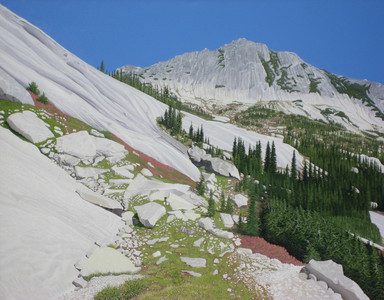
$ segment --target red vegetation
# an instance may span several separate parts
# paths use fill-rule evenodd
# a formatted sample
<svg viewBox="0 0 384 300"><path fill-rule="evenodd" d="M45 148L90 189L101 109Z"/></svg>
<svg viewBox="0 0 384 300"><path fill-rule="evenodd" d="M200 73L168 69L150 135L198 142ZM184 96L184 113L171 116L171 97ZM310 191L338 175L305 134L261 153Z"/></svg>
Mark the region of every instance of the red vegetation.
<svg viewBox="0 0 384 300"><path fill-rule="evenodd" d="M251 249L253 253L259 253L264 255L268 257L277 259L283 263L288 263L293 264L299 266L304 266L305 264L301 262L289 254L285 248L272 244L268 243L267 241L260 237L242 236L241 241L242 247Z"/></svg>
<svg viewBox="0 0 384 300"><path fill-rule="evenodd" d="M195 187L196 183L194 181L185 175L169 166L164 164L145 154L144 153L133 148L121 139L116 136L112 133L112 138L116 141L125 146L125 148L131 152L131 153L136 152L143 161L147 163L147 168L151 171L154 176L160 176L160 175L164 178L170 179L171 180L177 182L188 184ZM154 168L148 166L148 162L152 164Z"/></svg>

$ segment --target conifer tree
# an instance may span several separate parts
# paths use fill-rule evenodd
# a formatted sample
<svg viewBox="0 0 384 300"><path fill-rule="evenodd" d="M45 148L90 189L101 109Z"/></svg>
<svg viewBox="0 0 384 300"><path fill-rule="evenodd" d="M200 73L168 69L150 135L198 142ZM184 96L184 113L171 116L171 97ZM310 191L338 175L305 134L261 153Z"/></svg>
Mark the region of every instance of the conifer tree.
<svg viewBox="0 0 384 300"><path fill-rule="evenodd" d="M101 72L105 73L105 67L103 59L101 62L100 69Z"/></svg>
<svg viewBox="0 0 384 300"><path fill-rule="evenodd" d="M256 174L261 174L262 172L262 157L261 142L259 141L256 146L255 157L256 155L256 165L255 170Z"/></svg>
<svg viewBox="0 0 384 300"><path fill-rule="evenodd" d="M200 176L200 180L197 186L197 190L199 194L199 195L203 196L205 192L206 187L205 186L205 180L202 174Z"/></svg>
<svg viewBox="0 0 384 300"><path fill-rule="evenodd" d="M270 169L271 159L271 151L269 142L269 140L267 144L266 151L264 165L264 171L265 173L269 173Z"/></svg>
<svg viewBox="0 0 384 300"><path fill-rule="evenodd" d="M242 213L239 214L238 226L238 230L240 233L244 230L243 229L244 226Z"/></svg>
<svg viewBox="0 0 384 300"><path fill-rule="evenodd" d="M210 196L208 202L208 216L210 217L214 217L216 211L215 208L215 202L213 198L213 193L214 192L210 191Z"/></svg>
<svg viewBox="0 0 384 300"><path fill-rule="evenodd" d="M270 159L270 163L269 172L273 174L276 173L277 167L277 163L276 150L274 140L272 143L272 147Z"/></svg>
<svg viewBox="0 0 384 300"><path fill-rule="evenodd" d="M293 153L291 165L291 177L292 179L296 179L297 177L297 173L296 160L296 156L295 151L294 149Z"/></svg>
<svg viewBox="0 0 384 300"><path fill-rule="evenodd" d="M256 214L256 198L254 194L250 195L250 204L249 202L247 221L245 231L248 235L256 236L259 232L259 223L258 218Z"/></svg>
<svg viewBox="0 0 384 300"><path fill-rule="evenodd" d="M226 200L223 190L220 197L220 210L221 212L225 212L226 206Z"/></svg>
<svg viewBox="0 0 384 300"><path fill-rule="evenodd" d="M230 197L228 196L226 203L225 210L226 213L231 214L233 213L233 203Z"/></svg>
<svg viewBox="0 0 384 300"><path fill-rule="evenodd" d="M192 121L189 128L189 137L192 141L194 136L193 130Z"/></svg>

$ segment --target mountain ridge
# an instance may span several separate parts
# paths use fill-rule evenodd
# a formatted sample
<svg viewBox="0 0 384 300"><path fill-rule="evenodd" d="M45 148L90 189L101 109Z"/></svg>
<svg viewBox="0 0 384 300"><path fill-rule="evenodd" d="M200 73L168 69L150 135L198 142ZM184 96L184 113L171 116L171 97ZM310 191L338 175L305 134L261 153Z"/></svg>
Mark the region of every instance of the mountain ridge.
<svg viewBox="0 0 384 300"><path fill-rule="evenodd" d="M305 115L328 122L321 112L327 108L334 108L339 111L345 112L352 124L363 130L384 131L384 85L363 80L349 78L332 74L324 70L319 69L305 62L294 52L279 52L268 49L265 44L257 43L241 38L214 50L205 49L201 51L189 52L145 68L130 66L120 67L117 71L137 74L141 81L160 87L167 87L184 102L205 106L209 110L214 111L214 106L232 104L236 102L250 107L260 101L286 101L290 103L284 105L284 109L289 113ZM302 100L304 105L295 105L296 100Z"/></svg>

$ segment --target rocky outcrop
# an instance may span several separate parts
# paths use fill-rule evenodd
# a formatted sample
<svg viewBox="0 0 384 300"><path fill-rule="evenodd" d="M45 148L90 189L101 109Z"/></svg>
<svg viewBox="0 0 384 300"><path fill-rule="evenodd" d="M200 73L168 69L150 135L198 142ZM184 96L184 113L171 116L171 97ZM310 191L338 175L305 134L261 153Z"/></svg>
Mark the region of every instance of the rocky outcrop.
<svg viewBox="0 0 384 300"><path fill-rule="evenodd" d="M212 219L207 217L208 218L204 218L200 219L198 225L203 228L207 231L219 237L227 239L232 239L234 236L232 232L225 231L217 228L216 227L213 220Z"/></svg>
<svg viewBox="0 0 384 300"><path fill-rule="evenodd" d="M89 202L102 207L118 215L121 215L123 208L119 202L110 198L106 197L95 192L82 185L79 184L77 189L76 190L76 191L80 196L83 199Z"/></svg>
<svg viewBox="0 0 384 300"><path fill-rule="evenodd" d="M188 153L191 160L196 166L201 167L205 167L206 171L227 177L232 177L240 180L239 170L231 163L223 160L217 157L213 157L209 154L206 154L205 150L202 149L196 146L192 146L192 147L188 149Z"/></svg>
<svg viewBox="0 0 384 300"><path fill-rule="evenodd" d="M150 228L154 227L158 220L166 213L166 209L161 205L155 202L151 202L140 206L135 206L134 208L136 211L138 215L140 222L145 226Z"/></svg>
<svg viewBox="0 0 384 300"><path fill-rule="evenodd" d="M181 261L182 261L188 265L189 266L199 268L205 268L206 266L206 259L202 258L196 258L184 257L180 257Z"/></svg>
<svg viewBox="0 0 384 300"><path fill-rule="evenodd" d="M358 284L349 278L344 275L342 265L336 263L331 260L323 261L317 261L312 259L304 268L303 272L309 273L309 278L312 274L312 279L316 279L320 282L325 282L328 287L332 289L335 293L339 293L343 299L350 300L369 300L368 296L362 291Z"/></svg>
<svg viewBox="0 0 384 300"><path fill-rule="evenodd" d="M33 143L39 143L44 141L50 138L54 138L53 133L49 130L48 126L49 125L42 120L38 118L36 114L30 111L23 111L25 112L15 113L11 115L7 118L7 122L11 128Z"/></svg>
<svg viewBox="0 0 384 300"><path fill-rule="evenodd" d="M135 273L140 272L141 268L134 265L129 258L122 254L118 251L114 249L109 247L105 247L96 250L85 263L83 268L81 272L83 276L87 276L91 274L98 273Z"/></svg>
<svg viewBox="0 0 384 300"><path fill-rule="evenodd" d="M222 221L225 228L232 228L234 224L234 222L231 215L226 213L220 213L220 217Z"/></svg>
<svg viewBox="0 0 384 300"><path fill-rule="evenodd" d="M128 152L123 145L108 139L89 135L87 131L80 131L78 132L69 134L61 137L57 139L56 148L57 152L61 154L65 154L70 155L76 157L82 161L88 163L93 162L96 157L104 157L115 162L115 163L123 158Z"/></svg>
<svg viewBox="0 0 384 300"><path fill-rule="evenodd" d="M185 200L183 198L176 195L172 193L170 193L169 196L166 201L173 211L174 210L181 210L179 209L190 210L196 208L196 206Z"/></svg>
<svg viewBox="0 0 384 300"><path fill-rule="evenodd" d="M242 208L247 207L248 203L248 198L245 196L241 194L236 194L232 199L233 203L239 208Z"/></svg>

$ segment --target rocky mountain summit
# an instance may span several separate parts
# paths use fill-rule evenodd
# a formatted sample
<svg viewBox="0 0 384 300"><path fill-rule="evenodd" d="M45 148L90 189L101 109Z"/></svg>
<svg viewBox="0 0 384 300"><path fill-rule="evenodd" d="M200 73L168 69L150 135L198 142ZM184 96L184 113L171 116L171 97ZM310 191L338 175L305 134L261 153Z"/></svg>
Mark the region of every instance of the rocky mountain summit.
<svg viewBox="0 0 384 300"><path fill-rule="evenodd" d="M139 80L161 88L168 87L181 101L204 107L211 111L229 105L241 105L245 108L256 104L288 113L299 114L328 122L333 121L343 124L351 125L364 130L384 130L384 86L379 83L375 83L364 80L356 80L333 74L315 67L303 61L297 54L290 52L279 52L271 50L264 44L252 42L245 39L239 39L212 51L207 49L197 52L186 53L148 67L136 67L128 65L117 70L128 74L132 73L137 75ZM339 117L338 112L343 112L346 117ZM332 109L330 114L324 113Z"/></svg>

